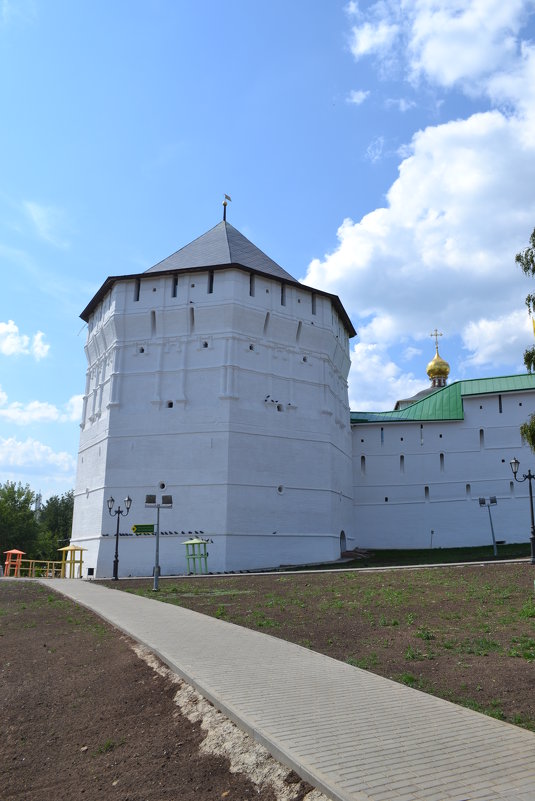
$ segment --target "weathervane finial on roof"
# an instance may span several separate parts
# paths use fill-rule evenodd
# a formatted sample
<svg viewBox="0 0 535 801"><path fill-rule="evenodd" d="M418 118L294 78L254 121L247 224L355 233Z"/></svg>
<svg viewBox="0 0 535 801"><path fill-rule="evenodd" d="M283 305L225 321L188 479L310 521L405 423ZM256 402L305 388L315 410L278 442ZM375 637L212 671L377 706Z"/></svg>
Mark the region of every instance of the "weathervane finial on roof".
<svg viewBox="0 0 535 801"><path fill-rule="evenodd" d="M438 337L444 335L438 331L436 327L434 331L430 335L431 338L432 336L435 340L435 344L437 353L438 353Z"/></svg>
<svg viewBox="0 0 535 801"><path fill-rule="evenodd" d="M224 195L223 208L223 221L226 221L226 209L228 204L227 201L232 202L230 196L226 194Z"/></svg>

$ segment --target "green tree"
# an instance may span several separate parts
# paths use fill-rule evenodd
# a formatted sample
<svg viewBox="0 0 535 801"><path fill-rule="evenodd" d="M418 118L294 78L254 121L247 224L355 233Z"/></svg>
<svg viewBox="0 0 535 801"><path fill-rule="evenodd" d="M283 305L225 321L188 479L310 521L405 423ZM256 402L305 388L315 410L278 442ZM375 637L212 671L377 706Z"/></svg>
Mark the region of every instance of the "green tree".
<svg viewBox="0 0 535 801"><path fill-rule="evenodd" d="M32 557L39 530L38 524L32 507L35 499L35 495L28 485L24 486L20 483L16 484L8 480L5 484L0 484L0 548L3 558L3 552L15 548L22 550L30 557Z"/></svg>
<svg viewBox="0 0 535 801"><path fill-rule="evenodd" d="M522 251L516 254L515 261L521 268L525 275L535 278L535 228L530 237L530 245ZM524 363L529 373L535 371L535 346L527 349L524 353ZM535 294L527 294L525 302L531 318L535 313Z"/></svg>
<svg viewBox="0 0 535 801"><path fill-rule="evenodd" d="M58 560L60 556L58 549L69 544L72 526L74 494L72 490L59 496L55 495L51 496L41 509L38 516L39 532L36 544L36 557L42 559Z"/></svg>
<svg viewBox="0 0 535 801"><path fill-rule="evenodd" d="M515 261L521 268L525 275L531 277L535 277L535 228L530 237L530 245L522 251L516 254ZM522 437L526 441L533 452L535 452L535 414L532 414L528 420L520 426L520 432ZM524 363L529 373L535 371L535 346L525 350L524 355ZM530 293L526 297L525 301L530 317L535 318L535 294ZM535 322L534 324L534 334L535 332Z"/></svg>

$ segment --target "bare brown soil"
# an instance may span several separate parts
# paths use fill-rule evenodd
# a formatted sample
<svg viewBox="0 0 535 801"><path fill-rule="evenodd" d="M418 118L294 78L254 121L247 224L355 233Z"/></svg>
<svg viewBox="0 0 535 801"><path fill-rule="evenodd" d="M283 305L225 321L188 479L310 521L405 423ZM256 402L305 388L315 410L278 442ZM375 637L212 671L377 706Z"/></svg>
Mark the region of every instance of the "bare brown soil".
<svg viewBox="0 0 535 801"><path fill-rule="evenodd" d="M257 760L263 760L264 780L254 783L242 773L231 772L229 759L207 753L202 719L211 714L214 730L220 717L226 725L226 739L232 742L234 726L185 684L145 654L142 660L133 650L134 643L84 609L33 582L0 580L0 682L2 703L0 733L0 798L4 801L41 801L47 798L64 801L112 799L118 801L198 801L213 799L272 801L321 797L298 777L269 759L267 752L257 754ZM279 785L288 792L277 791L270 783L270 775L279 772ZM242 743L240 747L261 750L258 745ZM247 737L236 729L238 739ZM177 695L183 695L177 708Z"/></svg>
<svg viewBox="0 0 535 801"><path fill-rule="evenodd" d="M535 730L535 568L527 562L368 572L327 572L269 575L244 575L160 580L160 593L152 593L152 581L128 580L108 583L117 589L138 592L270 634L504 720Z"/></svg>
<svg viewBox="0 0 535 801"><path fill-rule="evenodd" d="M0 580L0 680L2 704L0 732L0 798L4 801L40 801L50 795L56 801L115 799L122 801L200 801L216 799L274 801L320 801L320 795L272 759L184 683L126 637L84 609L33 582ZM480 565L400 571L262 575L161 579L158 598L274 635L508 721L535 729L535 569L529 563ZM154 597L151 581L109 582L116 590L140 592Z"/></svg>

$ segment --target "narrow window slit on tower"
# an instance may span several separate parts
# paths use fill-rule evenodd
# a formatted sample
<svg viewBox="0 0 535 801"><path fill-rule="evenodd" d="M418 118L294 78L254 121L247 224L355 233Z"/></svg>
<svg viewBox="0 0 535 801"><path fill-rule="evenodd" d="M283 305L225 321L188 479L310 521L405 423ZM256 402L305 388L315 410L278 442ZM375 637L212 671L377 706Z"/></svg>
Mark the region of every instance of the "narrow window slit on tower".
<svg viewBox="0 0 535 801"><path fill-rule="evenodd" d="M270 313L268 312L267 311L265 318L263 330L264 337L266 335L268 330L270 317Z"/></svg>
<svg viewBox="0 0 535 801"><path fill-rule="evenodd" d="M140 293L140 279L135 279L134 294L134 300L135 302L139 301Z"/></svg>
<svg viewBox="0 0 535 801"><path fill-rule="evenodd" d="M249 282L249 295L252 297L256 296L255 295L255 276L252 272L250 275Z"/></svg>
<svg viewBox="0 0 535 801"><path fill-rule="evenodd" d="M502 397L500 393L498 396L498 399L499 413L502 413L503 409L502 408Z"/></svg>
<svg viewBox="0 0 535 801"><path fill-rule="evenodd" d="M297 327L296 336L296 342L299 342L301 334L302 327L302 323L300 320Z"/></svg>
<svg viewBox="0 0 535 801"><path fill-rule="evenodd" d="M285 284L281 284L281 296L280 301L282 306L286 306L286 286Z"/></svg>
<svg viewBox="0 0 535 801"><path fill-rule="evenodd" d="M173 298L177 297L178 283L178 274L176 274L172 276L172 296Z"/></svg>
<svg viewBox="0 0 535 801"><path fill-rule="evenodd" d="M311 298L311 311L313 315L317 315L317 301L316 294L312 293Z"/></svg>
<svg viewBox="0 0 535 801"><path fill-rule="evenodd" d="M154 336L156 335L156 313L153 309L151 312L151 335Z"/></svg>
<svg viewBox="0 0 535 801"><path fill-rule="evenodd" d="M215 271L211 270L208 273L208 283L207 290L208 294L212 294L214 289L214 272Z"/></svg>
<svg viewBox="0 0 535 801"><path fill-rule="evenodd" d="M361 474L364 475L365 475L366 471L366 458L363 454L361 457Z"/></svg>
<svg viewBox="0 0 535 801"><path fill-rule="evenodd" d="M484 448L484 429L480 429L480 433L479 431L480 437L480 448Z"/></svg>
<svg viewBox="0 0 535 801"><path fill-rule="evenodd" d="M400 472L403 473L404 473L404 463L405 465L404 455L400 455Z"/></svg>
<svg viewBox="0 0 535 801"><path fill-rule="evenodd" d="M195 311L193 307L190 307L190 332L191 334L194 330L195 324Z"/></svg>

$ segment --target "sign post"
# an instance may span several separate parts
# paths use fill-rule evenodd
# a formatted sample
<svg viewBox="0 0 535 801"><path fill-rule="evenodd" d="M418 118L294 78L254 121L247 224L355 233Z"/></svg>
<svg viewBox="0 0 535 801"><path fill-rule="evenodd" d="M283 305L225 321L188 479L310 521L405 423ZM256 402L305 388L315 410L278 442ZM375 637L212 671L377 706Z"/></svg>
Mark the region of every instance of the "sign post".
<svg viewBox="0 0 535 801"><path fill-rule="evenodd" d="M131 529L133 533L137 535L142 534L154 534L154 524L135 524Z"/></svg>

